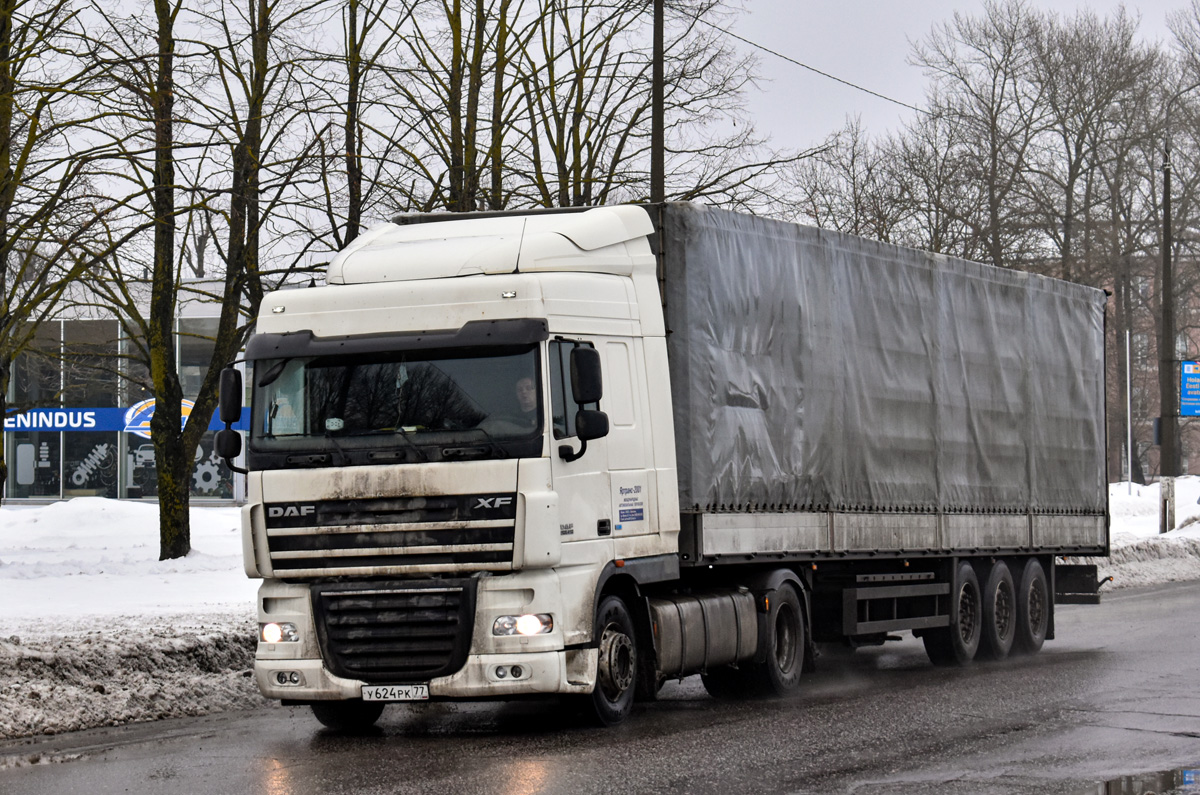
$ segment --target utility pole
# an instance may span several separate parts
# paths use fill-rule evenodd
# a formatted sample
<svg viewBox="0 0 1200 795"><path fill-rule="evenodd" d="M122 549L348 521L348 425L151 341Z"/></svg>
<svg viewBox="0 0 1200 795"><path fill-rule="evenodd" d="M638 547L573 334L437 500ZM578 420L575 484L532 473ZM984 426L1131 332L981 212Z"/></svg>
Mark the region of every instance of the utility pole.
<svg viewBox="0 0 1200 795"><path fill-rule="evenodd" d="M652 203L665 202L665 172L664 81L664 0L654 0L652 87L651 174L650 198Z"/></svg>
<svg viewBox="0 0 1200 795"><path fill-rule="evenodd" d="M1168 105L1163 167L1163 208L1161 302L1161 327L1159 359L1160 420L1160 534L1174 530L1175 501L1174 496L1174 479L1178 472L1178 412L1175 382L1175 324L1171 226L1170 109Z"/></svg>

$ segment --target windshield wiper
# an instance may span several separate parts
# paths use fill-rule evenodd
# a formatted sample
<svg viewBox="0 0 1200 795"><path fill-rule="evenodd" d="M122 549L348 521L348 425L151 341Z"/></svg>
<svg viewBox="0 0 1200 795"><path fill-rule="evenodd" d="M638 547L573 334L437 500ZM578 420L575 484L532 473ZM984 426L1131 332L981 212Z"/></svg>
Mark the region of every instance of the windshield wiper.
<svg viewBox="0 0 1200 795"><path fill-rule="evenodd" d="M479 426L475 426L474 428L464 429L470 431L477 431L483 434L489 443L505 457L510 457L509 451L502 445L485 429Z"/></svg>
<svg viewBox="0 0 1200 795"><path fill-rule="evenodd" d="M395 430L412 450L418 455L423 462L429 462L429 457L427 453L411 439L409 432L402 427L398 425Z"/></svg>
<svg viewBox="0 0 1200 795"><path fill-rule="evenodd" d="M340 444L328 429L324 434L325 438L331 443L332 447L336 450L338 457L338 461L337 465L342 467L346 466L347 457L344 450Z"/></svg>
<svg viewBox="0 0 1200 795"><path fill-rule="evenodd" d="M392 433L399 434L405 443L414 451L421 461L426 462L430 460L427 453L411 439L411 434L399 426L394 428L378 429L367 429L355 431L343 434L343 437L353 437L380 436L387 433ZM372 451L368 457L377 458L381 457L378 451Z"/></svg>

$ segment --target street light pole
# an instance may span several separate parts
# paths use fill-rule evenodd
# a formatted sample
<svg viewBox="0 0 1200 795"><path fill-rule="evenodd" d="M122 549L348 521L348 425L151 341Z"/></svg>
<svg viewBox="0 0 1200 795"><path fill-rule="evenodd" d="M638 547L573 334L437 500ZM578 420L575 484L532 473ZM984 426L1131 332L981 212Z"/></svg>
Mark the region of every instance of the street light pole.
<svg viewBox="0 0 1200 795"><path fill-rule="evenodd" d="M1161 328L1159 350L1160 432L1160 534L1173 531L1175 523L1175 506L1174 479L1178 472L1178 411L1175 382L1176 343L1171 227L1170 109L1178 93L1168 101L1166 112L1166 126L1164 139L1163 180L1163 215L1161 293Z"/></svg>
<svg viewBox="0 0 1200 795"><path fill-rule="evenodd" d="M1164 144L1163 177L1163 200L1161 325L1160 360L1159 372L1161 431L1160 475L1173 478L1179 474L1178 439L1178 410L1175 381L1176 338L1174 283L1172 256L1171 182L1170 141L1169 130Z"/></svg>

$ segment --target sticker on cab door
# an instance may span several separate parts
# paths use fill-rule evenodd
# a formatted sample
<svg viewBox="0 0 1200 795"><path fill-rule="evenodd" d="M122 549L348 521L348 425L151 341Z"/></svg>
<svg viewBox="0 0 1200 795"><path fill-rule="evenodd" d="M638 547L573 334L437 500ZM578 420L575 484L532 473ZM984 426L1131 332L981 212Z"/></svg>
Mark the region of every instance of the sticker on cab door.
<svg viewBox="0 0 1200 795"><path fill-rule="evenodd" d="M620 530L630 524L645 521L645 487L640 484L631 484L629 485L619 485L616 491L616 512L617 521L615 529Z"/></svg>

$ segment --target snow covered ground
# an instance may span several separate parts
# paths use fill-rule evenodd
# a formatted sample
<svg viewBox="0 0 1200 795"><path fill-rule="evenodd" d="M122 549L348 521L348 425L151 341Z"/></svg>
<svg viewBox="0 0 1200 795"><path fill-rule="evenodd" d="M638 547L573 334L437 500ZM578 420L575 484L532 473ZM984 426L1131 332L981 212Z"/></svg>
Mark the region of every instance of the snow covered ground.
<svg viewBox="0 0 1200 795"><path fill-rule="evenodd" d="M191 513L192 553L182 560L158 561L158 506L88 497L42 506L0 506L0 739L263 705L249 673L252 665L256 582L243 573L238 508L193 508ZM1115 577L1110 589L1200 577L1200 477L1177 480L1177 531L1158 536L1158 486L1111 485L1112 557L1099 561L1102 574ZM23 760L0 755L0 768Z"/></svg>

